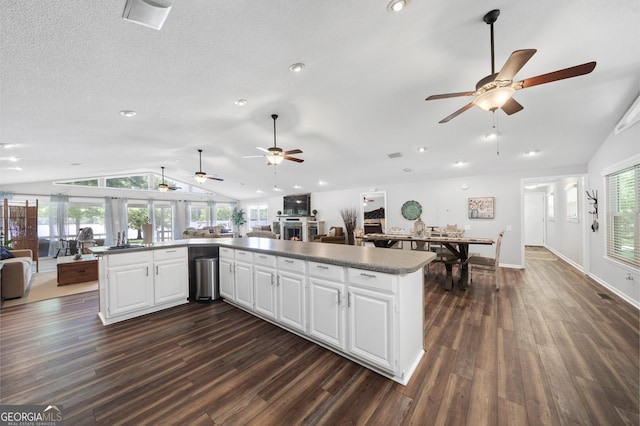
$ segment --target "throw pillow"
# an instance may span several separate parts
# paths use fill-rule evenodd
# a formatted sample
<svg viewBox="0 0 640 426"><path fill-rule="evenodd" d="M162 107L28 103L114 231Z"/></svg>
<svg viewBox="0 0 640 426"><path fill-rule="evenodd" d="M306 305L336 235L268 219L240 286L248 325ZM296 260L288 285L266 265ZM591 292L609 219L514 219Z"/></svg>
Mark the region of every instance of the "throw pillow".
<svg viewBox="0 0 640 426"><path fill-rule="evenodd" d="M0 255L0 260L3 260L13 258L15 257L11 252L4 247L1 247L0 250L1 254Z"/></svg>
<svg viewBox="0 0 640 426"><path fill-rule="evenodd" d="M328 236L333 237L335 236L336 232L335 228L331 228L328 233Z"/></svg>

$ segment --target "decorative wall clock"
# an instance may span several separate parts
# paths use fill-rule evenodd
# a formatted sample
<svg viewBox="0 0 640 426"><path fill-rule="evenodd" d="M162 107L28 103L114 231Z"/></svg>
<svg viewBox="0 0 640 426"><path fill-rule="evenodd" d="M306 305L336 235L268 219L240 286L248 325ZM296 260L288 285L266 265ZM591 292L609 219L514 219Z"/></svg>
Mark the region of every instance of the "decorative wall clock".
<svg viewBox="0 0 640 426"><path fill-rule="evenodd" d="M416 201L412 200L404 203L401 209L402 214L405 219L410 220L415 220L419 218L422 212L422 206Z"/></svg>

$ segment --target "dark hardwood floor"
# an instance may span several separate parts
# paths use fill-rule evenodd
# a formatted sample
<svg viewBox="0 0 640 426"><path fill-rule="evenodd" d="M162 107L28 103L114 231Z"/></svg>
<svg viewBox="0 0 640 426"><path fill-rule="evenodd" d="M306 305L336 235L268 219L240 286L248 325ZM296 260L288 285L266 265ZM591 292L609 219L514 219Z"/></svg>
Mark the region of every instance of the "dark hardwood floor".
<svg viewBox="0 0 640 426"><path fill-rule="evenodd" d="M97 320L98 296L95 292L2 309L0 315L0 403L5 404L61 404L67 424L181 424L265 424L494 425L639 425L639 312L562 261L552 257L528 260L526 271L501 269L501 290L496 292L490 277L476 276L469 290L443 291L444 278L430 274L425 285L425 356L406 388L305 340L222 302L211 304L191 304L105 327Z"/></svg>

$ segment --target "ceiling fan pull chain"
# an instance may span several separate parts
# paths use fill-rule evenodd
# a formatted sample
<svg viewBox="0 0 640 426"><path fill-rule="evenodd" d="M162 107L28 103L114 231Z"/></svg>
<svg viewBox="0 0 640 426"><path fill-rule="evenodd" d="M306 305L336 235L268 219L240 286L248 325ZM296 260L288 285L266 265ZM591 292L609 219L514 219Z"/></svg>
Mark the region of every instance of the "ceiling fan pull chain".
<svg viewBox="0 0 640 426"><path fill-rule="evenodd" d="M493 132L495 133L496 141L496 153L499 157L500 154L499 149L499 138L498 121L498 117L495 112L495 111L496 110L492 111L493 119Z"/></svg>

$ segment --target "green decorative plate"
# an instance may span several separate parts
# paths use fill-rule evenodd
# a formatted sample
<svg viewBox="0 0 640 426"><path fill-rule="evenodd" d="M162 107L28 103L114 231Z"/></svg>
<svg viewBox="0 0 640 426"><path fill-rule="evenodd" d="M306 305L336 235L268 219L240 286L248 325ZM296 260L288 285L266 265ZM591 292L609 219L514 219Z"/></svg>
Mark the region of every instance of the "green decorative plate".
<svg viewBox="0 0 640 426"><path fill-rule="evenodd" d="M412 200L404 203L401 209L402 214L405 219L410 220L416 220L421 215L422 211L422 206L416 201Z"/></svg>

